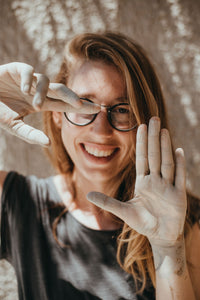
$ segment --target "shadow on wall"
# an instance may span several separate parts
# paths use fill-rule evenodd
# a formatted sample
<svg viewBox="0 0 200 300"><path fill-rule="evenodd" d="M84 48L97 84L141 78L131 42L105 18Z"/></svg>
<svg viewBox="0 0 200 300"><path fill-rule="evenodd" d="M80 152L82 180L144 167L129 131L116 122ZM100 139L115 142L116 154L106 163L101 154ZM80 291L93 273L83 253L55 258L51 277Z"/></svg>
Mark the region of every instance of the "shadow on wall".
<svg viewBox="0 0 200 300"><path fill-rule="evenodd" d="M126 0L120 2L120 29L130 35L142 45L146 49L153 61L162 83L167 106L173 139L175 147L184 147L187 163L188 187L195 195L200 195L200 189L199 185L200 175L200 106L199 102L200 94L200 41L198 35L200 27L200 22L198 15L200 8L200 1L188 1L168 0L162 3L158 1L152 1L148 2L144 0L138 1L132 1Z"/></svg>
<svg viewBox="0 0 200 300"><path fill-rule="evenodd" d="M199 194L200 162L199 118L200 110L199 100L200 92L200 42L198 37L200 22L197 15L200 10L200 2L186 0L182 1L174 0L161 1L145 0L136 1L128 0L115 0L109 1L95 0L53 1L45 0L41 2L22 0L9 0L1 5L1 25L0 41L2 46L0 50L1 63L18 60L23 61L35 66L37 72L45 72L52 78L58 70L66 41L76 34L87 31L116 30L128 34L141 44L147 50L155 65L162 83L167 104L174 143L176 147L183 147L186 153L188 174L188 186L195 194ZM20 144L23 152L31 148L16 140ZM26 168L20 165L15 167L26 173ZM36 164L33 171L36 175L40 164ZM42 174L50 173L48 165ZM31 122L39 123L39 118L35 117ZM38 152L38 147L34 148L31 153ZM12 142L7 135L8 145ZM31 162L27 171L31 172Z"/></svg>
<svg viewBox="0 0 200 300"><path fill-rule="evenodd" d="M168 110L173 139L175 147L183 147L186 153L188 176L188 186L194 194L200 195L200 188L199 184L200 176L200 107L199 103L200 93L200 42L199 38L200 24L199 14L200 8L200 1L192 0L168 0L164 1L146 0L84 0L54 0L33 1L23 0L9 0L1 2L0 23L1 27L0 36L0 64L15 61L22 61L34 66L37 72L44 72L52 78L58 70L66 41L76 34L87 31L114 30L127 34L133 38L144 47L153 61L162 83ZM35 174L42 177L53 173L39 146L31 146L20 140L1 131L0 138L0 166L7 170L13 169L25 174ZM0 299L16 299L16 286L13 282L13 274L7 273L7 265L2 262L0 272ZM41 116L36 114L27 120L31 125L41 128Z"/></svg>

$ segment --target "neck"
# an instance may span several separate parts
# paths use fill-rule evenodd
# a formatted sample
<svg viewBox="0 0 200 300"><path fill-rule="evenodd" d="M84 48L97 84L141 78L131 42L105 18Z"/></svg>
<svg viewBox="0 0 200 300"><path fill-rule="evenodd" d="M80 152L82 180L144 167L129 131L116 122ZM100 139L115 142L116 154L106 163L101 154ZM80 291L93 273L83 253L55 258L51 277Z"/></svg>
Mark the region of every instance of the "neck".
<svg viewBox="0 0 200 300"><path fill-rule="evenodd" d="M99 208L87 200L87 194L91 191L96 191L101 192L107 195L114 197L119 187L119 179L117 182L116 178L109 181L107 180L93 180L89 179L76 171L74 171L73 176L73 180L75 188L75 194L74 196L75 206L72 212L81 222L90 227L97 229L115 229L119 227L119 223L115 217L111 214ZM88 225L87 222L88 219Z"/></svg>

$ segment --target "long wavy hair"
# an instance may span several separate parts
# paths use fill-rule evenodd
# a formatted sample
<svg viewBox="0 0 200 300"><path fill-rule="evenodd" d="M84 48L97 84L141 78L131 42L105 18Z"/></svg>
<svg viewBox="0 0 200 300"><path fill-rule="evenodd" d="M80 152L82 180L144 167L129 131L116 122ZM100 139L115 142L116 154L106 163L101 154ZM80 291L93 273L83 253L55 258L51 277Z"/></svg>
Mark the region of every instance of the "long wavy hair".
<svg viewBox="0 0 200 300"><path fill-rule="evenodd" d="M114 65L122 75L126 85L128 101L137 120L138 125L142 123L148 124L149 120L152 116L159 116L161 120L161 128L168 128L167 116L163 96L158 78L144 50L139 45L129 38L121 34L110 32L100 33L87 33L81 34L72 39L66 46L64 59L55 81L67 85L69 76L75 62L80 60L87 61L101 61L105 63ZM148 239L131 228L127 224L123 224L123 228L121 233L118 238L117 259L122 268L127 272L132 274L139 292L143 291L147 282L147 278L150 278L155 287L155 272L152 251ZM53 123L52 112L44 112L44 127L45 133L51 138L51 147L46 150L49 157L52 163L59 173L72 174L74 165L63 144L60 129ZM127 201L133 197L134 193L134 186L136 174L135 167L135 157L133 156L128 167L124 171L116 197L122 201ZM54 230L59 220L59 216L54 225ZM64 209L63 213L67 212Z"/></svg>

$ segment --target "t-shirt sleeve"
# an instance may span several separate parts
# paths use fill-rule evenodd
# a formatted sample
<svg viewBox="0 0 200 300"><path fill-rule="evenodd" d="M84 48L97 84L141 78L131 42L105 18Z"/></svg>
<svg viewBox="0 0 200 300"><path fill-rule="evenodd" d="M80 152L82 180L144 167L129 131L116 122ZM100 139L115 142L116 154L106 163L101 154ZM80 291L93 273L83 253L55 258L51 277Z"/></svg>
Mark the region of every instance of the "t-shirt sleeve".
<svg viewBox="0 0 200 300"><path fill-rule="evenodd" d="M42 215L41 212L45 211L44 204L37 199L45 199L39 195L41 189L38 188L37 180L35 176L28 176L26 177L15 172L10 172L7 176L4 183L1 202L1 207L0 246L0 258L5 258L12 264L12 259L16 246L20 246L20 244L26 242L26 235L33 234L36 226L38 226L40 219ZM29 231L33 230L33 232Z"/></svg>
<svg viewBox="0 0 200 300"><path fill-rule="evenodd" d="M10 196L12 194L11 191L14 190L14 186L12 186L12 182L14 181L14 177L16 177L16 176L15 172L10 172L6 177L5 181L4 182L1 200L1 213L0 236L0 258L7 258L9 261L10 251L10 242L9 225L9 221L8 214L9 216L8 207L7 203L8 205L9 199L7 202L7 200Z"/></svg>

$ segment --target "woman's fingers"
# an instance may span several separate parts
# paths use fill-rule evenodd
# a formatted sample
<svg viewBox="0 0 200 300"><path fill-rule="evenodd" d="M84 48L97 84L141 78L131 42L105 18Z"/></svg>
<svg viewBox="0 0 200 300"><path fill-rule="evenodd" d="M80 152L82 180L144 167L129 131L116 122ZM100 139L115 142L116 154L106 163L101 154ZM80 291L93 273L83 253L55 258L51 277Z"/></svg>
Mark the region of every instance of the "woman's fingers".
<svg viewBox="0 0 200 300"><path fill-rule="evenodd" d="M31 126L26 124L21 120L16 120L12 122L14 124L9 124L12 126L5 128L4 126L4 128L20 138L31 144L38 144L42 146L49 146L50 142L49 138L41 131L32 127Z"/></svg>
<svg viewBox="0 0 200 300"><path fill-rule="evenodd" d="M10 133L24 140L29 143L34 144L38 144L43 146L47 146L51 143L50 142L49 138L41 131L30 126L24 123L20 115L17 111L15 111L4 103L0 101L0 127L4 129Z"/></svg>
<svg viewBox="0 0 200 300"><path fill-rule="evenodd" d="M186 182L186 178L185 161L184 152L182 148L177 148L175 152L176 169L175 172L175 185L177 189L182 191L185 190Z"/></svg>
<svg viewBox="0 0 200 300"><path fill-rule="evenodd" d="M21 90L27 94L31 92L34 96L32 104L35 109L39 111L39 110L48 111L59 111L64 112L68 111L72 112L77 111L85 113L97 113L101 110L99 106L91 103L83 103L80 99L78 95L77 95L70 89L63 84L59 83L49 83L49 80L47 76L42 74L37 73L33 73L33 68L26 64L20 63L16 63L13 67L17 68L17 72L21 75Z"/></svg>
<svg viewBox="0 0 200 300"><path fill-rule="evenodd" d="M33 67L27 64L23 63L12 63L7 65L7 69L9 73L12 73L12 71L15 73L17 71L21 78L21 91L25 94L29 94L32 84L33 78L33 74L34 70Z"/></svg>
<svg viewBox="0 0 200 300"><path fill-rule="evenodd" d="M49 86L49 79L46 75L34 73L34 77L36 80L36 91L33 100L32 104L33 106L36 110L40 110L44 102L45 101Z"/></svg>
<svg viewBox="0 0 200 300"><path fill-rule="evenodd" d="M148 153L147 134L147 127L145 124L141 124L143 125L140 125L137 132L136 143L136 171L137 175L145 175L147 174L149 169L148 162Z"/></svg>
<svg viewBox="0 0 200 300"><path fill-rule="evenodd" d="M137 135L136 146L136 171L137 175L146 175L150 172L151 173L160 174L160 165L161 161L160 156L160 121L158 117L152 117L149 122L148 133L147 132L147 128L145 124L140 125L138 129Z"/></svg>
<svg viewBox="0 0 200 300"><path fill-rule="evenodd" d="M149 124L148 133L148 157L149 167L150 173L155 174L160 174L160 165L161 161L160 156L160 119L157 117L152 117L150 120Z"/></svg>
<svg viewBox="0 0 200 300"><path fill-rule="evenodd" d="M99 112L101 108L99 105L92 103L88 102L82 102L80 98L71 90L64 85L59 83L50 83L46 98L41 108L41 110L45 111L49 111L70 112L78 112L83 113L94 114Z"/></svg>
<svg viewBox="0 0 200 300"><path fill-rule="evenodd" d="M93 103L87 102L83 102L81 106L78 108L76 108L70 104L66 103L61 100L49 98L47 97L41 108L41 111L48 111L67 112L77 112L81 113L94 114L99 112L101 108L99 105Z"/></svg>
<svg viewBox="0 0 200 300"><path fill-rule="evenodd" d="M172 185L174 182L174 177L175 175L175 185L181 189L185 188L185 165L184 154L182 149L177 149L175 154L176 158L176 171L175 167L172 148L171 141L169 133L167 129L162 129L160 132L160 119L157 117L152 117L150 120L148 130L148 136L147 134L146 125L144 124L140 125L138 129L136 143L136 171L137 175L155 174L160 175L167 181Z"/></svg>
<svg viewBox="0 0 200 300"><path fill-rule="evenodd" d="M61 100L66 103L71 105L76 108L78 108L82 106L82 103L78 95L75 94L71 89L67 88L64 84L58 83L50 83L47 95L50 98Z"/></svg>
<svg viewBox="0 0 200 300"><path fill-rule="evenodd" d="M173 183L174 179L174 162L172 150L171 141L168 130L166 129L162 129L161 132L161 173L163 178L171 183Z"/></svg>
<svg viewBox="0 0 200 300"><path fill-rule="evenodd" d="M123 202L121 202L102 193L98 192L89 192L87 195L87 199L94 204L99 207L117 216L122 219L125 214L124 210L126 209L125 203Z"/></svg>
<svg viewBox="0 0 200 300"><path fill-rule="evenodd" d="M121 219L131 227L141 234L148 236L152 229L156 227L157 221L155 217L144 207L140 201L140 197L136 197L128 202L122 202L98 192L90 192L87 196L88 200L97 206L113 214Z"/></svg>

